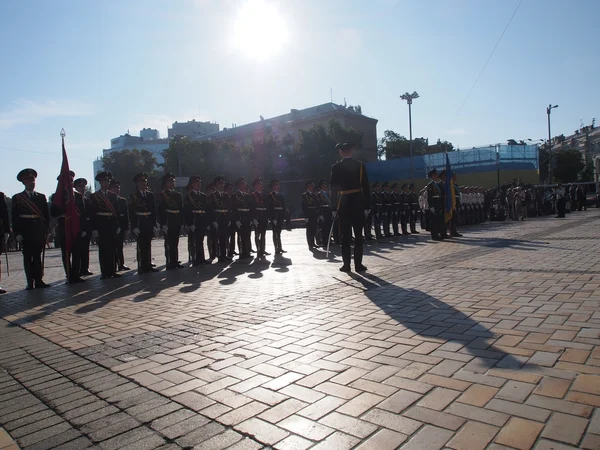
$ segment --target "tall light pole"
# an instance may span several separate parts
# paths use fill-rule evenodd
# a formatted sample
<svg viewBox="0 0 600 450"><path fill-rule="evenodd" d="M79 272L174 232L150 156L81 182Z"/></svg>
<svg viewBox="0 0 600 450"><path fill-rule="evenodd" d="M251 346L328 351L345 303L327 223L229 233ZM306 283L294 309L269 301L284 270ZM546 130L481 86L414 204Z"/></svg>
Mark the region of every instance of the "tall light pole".
<svg viewBox="0 0 600 450"><path fill-rule="evenodd" d="M412 103L414 99L419 98L419 94L414 90L412 94L406 93L400 96L401 100L406 100L409 108L409 134L410 156L410 174L411 182L414 181L414 176L413 149L412 126L412 118L411 109Z"/></svg>
<svg viewBox="0 0 600 450"><path fill-rule="evenodd" d="M551 122L550 120L551 110L558 107L558 105L554 105L550 104L547 108L548 131L549 161L549 171L548 169L549 177L549 183L552 184L553 177L552 176L552 152L551 129Z"/></svg>

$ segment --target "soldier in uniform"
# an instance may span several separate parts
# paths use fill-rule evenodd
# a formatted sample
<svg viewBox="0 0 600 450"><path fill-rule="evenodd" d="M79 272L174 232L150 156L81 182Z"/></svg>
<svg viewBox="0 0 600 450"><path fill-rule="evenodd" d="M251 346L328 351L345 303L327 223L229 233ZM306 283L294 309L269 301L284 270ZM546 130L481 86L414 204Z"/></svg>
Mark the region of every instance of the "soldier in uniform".
<svg viewBox="0 0 600 450"><path fill-rule="evenodd" d="M392 199L392 220L393 236L401 236L398 225L404 213L402 202L401 194L399 192L397 183L393 183L391 187L392 189L391 197Z"/></svg>
<svg viewBox="0 0 600 450"><path fill-rule="evenodd" d="M337 197L336 205L340 223L343 264L339 271L350 272L351 246L352 233L354 232L355 239L354 244L354 265L357 272L367 271L367 267L362 264L363 252L363 239L362 232L365 218L368 214L371 197L367 172L362 162L352 158L352 153L355 148L354 144L343 143L336 146L343 160L331 167L330 186L336 191Z"/></svg>
<svg viewBox="0 0 600 450"><path fill-rule="evenodd" d="M188 187L188 192L184 201L184 213L185 223L188 229L188 247L190 254L190 258L192 262L192 266L197 266L203 264L211 264L205 259L204 244L204 238L208 232L212 229L212 223L208 196L200 191L201 183L201 179L199 175L193 175L189 178Z"/></svg>
<svg viewBox="0 0 600 450"><path fill-rule="evenodd" d="M232 221L236 228L240 238L240 259L247 259L252 257L250 252L251 248L251 230L254 213L252 210L252 200L250 196L246 191L247 184L244 177L242 177L235 182L238 189L231 197L231 205Z"/></svg>
<svg viewBox="0 0 600 450"><path fill-rule="evenodd" d="M430 232L431 221L429 207L427 203L428 194L427 193L427 189L423 188L420 192L419 201L419 205L421 210L422 218L421 224L423 229Z"/></svg>
<svg viewBox="0 0 600 450"><path fill-rule="evenodd" d="M384 237L391 237L390 226L392 218L392 205L393 201L391 197L390 186L388 182L384 182L382 185L383 191L381 194L382 202L382 218L384 233Z"/></svg>
<svg viewBox="0 0 600 450"><path fill-rule="evenodd" d="M311 180L306 182L305 185L306 190L302 195L302 200L301 202L306 224L306 235L308 247L311 250L320 247L316 244L315 240L317 232L317 225L320 212L319 203L316 195L314 192L315 183Z"/></svg>
<svg viewBox="0 0 600 450"><path fill-rule="evenodd" d="M255 244L257 248L257 254L259 257L271 254L266 251L266 232L269 221L268 200L268 196L263 192L264 186L262 178L258 177L252 182L254 190L251 195L253 216L253 223L255 227Z"/></svg>
<svg viewBox="0 0 600 450"><path fill-rule="evenodd" d="M26 290L50 287L42 280L44 270L42 257L46 244L50 220L48 206L45 195L38 193L34 191L37 172L32 169L23 169L17 176L17 180L23 183L25 187L24 191L12 197L12 217L13 229L17 242L21 243L24 260L24 267L27 283Z"/></svg>
<svg viewBox="0 0 600 450"><path fill-rule="evenodd" d="M241 246L238 230L234 221L231 221L231 198L233 194L233 183L224 183L224 192L227 196L229 203L229 219L227 245L227 256L231 261L233 257L238 255L235 249L236 247L236 243L237 241L238 250Z"/></svg>
<svg viewBox="0 0 600 450"><path fill-rule="evenodd" d="M10 236L10 226L8 210L5 194L0 191L0 257L3 252L8 252L7 244ZM7 290L4 290L0 285L0 294L5 294ZM1 277L1 266L2 262L0 259L0 279Z"/></svg>
<svg viewBox="0 0 600 450"><path fill-rule="evenodd" d="M268 210L273 232L273 240L276 256L287 252L282 247L281 234L285 217L285 208L284 199L280 192L280 184L279 180L272 180L270 184L271 190L272 190L268 196Z"/></svg>
<svg viewBox="0 0 600 450"><path fill-rule="evenodd" d="M444 205L438 174L436 169L432 169L428 175L431 179L427 186L427 202L430 213L430 228L432 240L438 241L443 239L442 235L445 224L444 209Z"/></svg>
<svg viewBox="0 0 600 450"><path fill-rule="evenodd" d="M373 190L370 195L371 195L370 203L373 208L371 212L373 219L373 223L375 230L375 239L382 239L382 228L381 224L383 211L383 206L381 192L381 184L378 182L374 182L372 186Z"/></svg>
<svg viewBox="0 0 600 450"><path fill-rule="evenodd" d="M213 229L215 230L218 244L218 262L230 262L231 258L227 255L228 249L228 241L230 237L231 220L230 213L230 199L228 194L224 192L225 180L223 176L218 176L213 182L215 190L209 197L209 203L211 207L213 223ZM235 246L235 240L233 242Z"/></svg>
<svg viewBox="0 0 600 450"><path fill-rule="evenodd" d="M416 227L416 223L417 219L421 213L419 201L419 197L417 196L415 183L411 183L409 186L410 191L408 196L410 208L409 213L410 234L420 234ZM421 216L421 223L423 220Z"/></svg>
<svg viewBox="0 0 600 450"><path fill-rule="evenodd" d="M129 230L129 216L128 212L127 199L119 196L121 188L119 180L111 179L109 190L117 196L118 204L118 224L120 231L117 236L116 245L115 261L116 265L116 271L127 271L131 269L124 264L124 240L126 231Z"/></svg>
<svg viewBox="0 0 600 450"><path fill-rule="evenodd" d="M113 175L109 172L99 172L95 178L100 184L100 190L91 195L92 237L97 240L100 266L101 272L101 279L113 278L119 276L116 272L115 256L116 252L117 236L121 230L119 228L119 208L117 196L109 190L110 182Z"/></svg>
<svg viewBox="0 0 600 450"><path fill-rule="evenodd" d="M166 267L167 270L184 267L180 262L178 256L178 250L179 240L183 223L183 199L181 193L175 190L175 175L172 173L168 173L163 176L163 183L165 187L159 198L157 209L158 221L164 234L165 247Z"/></svg>
<svg viewBox="0 0 600 450"><path fill-rule="evenodd" d="M65 219L65 212L58 206L51 204L50 209L50 213L51 217L57 218L57 229L58 241L61 247L61 253L63 265L65 272L67 284L72 284L84 282L80 275L81 254L81 235L86 235L86 231L80 231L76 239L72 244L69 255L67 253ZM75 175L74 171L70 171L70 185L66 188L73 190L73 180ZM77 214L80 214L78 206L76 206ZM56 179L60 181L60 174Z"/></svg>
<svg viewBox="0 0 600 450"><path fill-rule="evenodd" d="M331 228L332 222L331 200L327 180L320 180L318 184L319 192L318 190L317 196L320 213L318 222L319 226L321 239L319 243L321 247L326 248L328 243L329 235Z"/></svg>
<svg viewBox="0 0 600 450"><path fill-rule="evenodd" d="M446 197L446 172L444 168L439 174L439 178L438 182L441 192L442 204L443 214L442 212L443 219L442 228L440 234L441 238L444 239L448 238L447 225L445 217Z"/></svg>
<svg viewBox="0 0 600 450"><path fill-rule="evenodd" d="M218 235L217 231L212 224L214 219L213 218L212 209L210 201L212 194L217 191L213 183L208 183L206 190L206 194L208 202L210 214L209 222L210 224L210 228L207 233L207 245L209 253L209 258L210 262L217 258L218 254Z"/></svg>
<svg viewBox="0 0 600 450"><path fill-rule="evenodd" d="M404 183L401 188L402 192L400 193L401 199L401 212L402 210L401 219L401 225L402 235L409 235L408 228L408 223L410 219L410 209L411 207L410 202L408 184Z"/></svg>
<svg viewBox="0 0 600 450"><path fill-rule="evenodd" d="M157 220L156 207L154 195L148 188L147 173L139 173L133 178L133 182L137 185L137 189L131 194L129 201L129 217L133 235L137 241L138 274L144 274L150 272L158 272L158 269L152 266L151 246L153 237L158 231L156 226Z"/></svg>
<svg viewBox="0 0 600 450"><path fill-rule="evenodd" d="M74 180L74 197L77 208L79 212L80 226L81 233L80 236L80 276L93 275L93 274L89 269L89 254L90 242L92 231L92 211L90 198L85 196L85 191L87 184L87 180L84 178L79 178Z"/></svg>
<svg viewBox="0 0 600 450"><path fill-rule="evenodd" d="M461 195L459 186L456 182L456 175L454 172L452 179L450 182L454 183L455 207L450 222L450 231L452 237L460 237L463 235L457 232L457 225L459 221L459 212L461 209Z"/></svg>

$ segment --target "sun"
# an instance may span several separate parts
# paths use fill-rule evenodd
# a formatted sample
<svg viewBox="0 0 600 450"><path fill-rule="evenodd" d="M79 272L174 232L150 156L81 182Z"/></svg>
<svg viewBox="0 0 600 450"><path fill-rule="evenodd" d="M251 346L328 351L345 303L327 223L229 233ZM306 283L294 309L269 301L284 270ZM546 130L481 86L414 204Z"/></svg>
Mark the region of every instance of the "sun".
<svg viewBox="0 0 600 450"><path fill-rule="evenodd" d="M273 4L265 0L247 0L241 7L233 26L233 43L236 49L246 56L253 59L262 61L269 59L278 53L283 47L287 39L288 34L285 22L279 12Z"/></svg>

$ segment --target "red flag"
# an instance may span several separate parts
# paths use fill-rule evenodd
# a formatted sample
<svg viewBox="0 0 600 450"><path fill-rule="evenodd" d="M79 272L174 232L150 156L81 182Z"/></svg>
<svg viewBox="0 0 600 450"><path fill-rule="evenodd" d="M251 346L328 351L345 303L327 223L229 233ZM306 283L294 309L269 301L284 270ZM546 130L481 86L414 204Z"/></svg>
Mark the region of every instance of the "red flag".
<svg viewBox="0 0 600 450"><path fill-rule="evenodd" d="M65 218L65 246L66 254L70 255L73 244L80 230L80 223L75 202L69 164L63 136L62 141L62 165L57 188L52 201L53 205L61 210L64 214Z"/></svg>

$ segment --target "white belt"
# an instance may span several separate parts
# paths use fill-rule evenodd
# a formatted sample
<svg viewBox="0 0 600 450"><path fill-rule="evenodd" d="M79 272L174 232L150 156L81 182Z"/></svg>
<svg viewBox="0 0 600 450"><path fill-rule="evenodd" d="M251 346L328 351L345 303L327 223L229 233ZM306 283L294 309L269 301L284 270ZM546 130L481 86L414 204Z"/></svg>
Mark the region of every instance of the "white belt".
<svg viewBox="0 0 600 450"><path fill-rule="evenodd" d="M180 212L180 210L165 210L165 212L175 214L179 214Z"/></svg>

